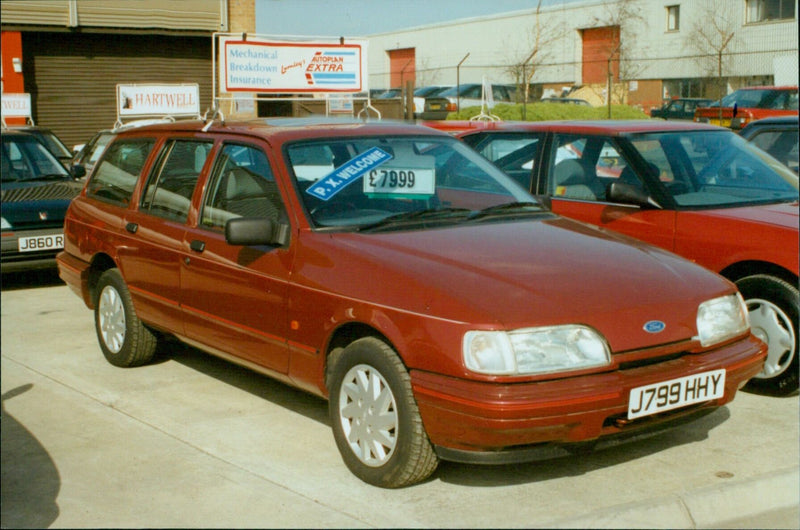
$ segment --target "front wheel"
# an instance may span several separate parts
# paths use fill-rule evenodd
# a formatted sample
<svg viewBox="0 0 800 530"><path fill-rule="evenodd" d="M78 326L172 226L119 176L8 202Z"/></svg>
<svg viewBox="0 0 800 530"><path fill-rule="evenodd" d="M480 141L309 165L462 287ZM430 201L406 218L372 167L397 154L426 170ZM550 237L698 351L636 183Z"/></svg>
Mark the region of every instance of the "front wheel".
<svg viewBox="0 0 800 530"><path fill-rule="evenodd" d="M434 472L438 464L438 460L425 432L412 391L409 376L402 362L392 348L380 339L367 337L355 341L344 349L332 355L329 410L335 441L346 465L360 479L372 485L389 488L403 487L422 481Z"/></svg>
<svg viewBox="0 0 800 530"><path fill-rule="evenodd" d="M782 279L767 275L754 275L740 279L736 283L744 298L747 306L753 334L767 344L769 348L764 367L747 385L752 388L766 391L775 395L789 395L798 389L798 289Z"/></svg>
<svg viewBox="0 0 800 530"><path fill-rule="evenodd" d="M152 359L157 345L157 338L136 316L129 291L118 269L106 270L100 277L97 286L95 304L95 323L98 340L104 355L111 364L121 367L130 367L144 365Z"/></svg>

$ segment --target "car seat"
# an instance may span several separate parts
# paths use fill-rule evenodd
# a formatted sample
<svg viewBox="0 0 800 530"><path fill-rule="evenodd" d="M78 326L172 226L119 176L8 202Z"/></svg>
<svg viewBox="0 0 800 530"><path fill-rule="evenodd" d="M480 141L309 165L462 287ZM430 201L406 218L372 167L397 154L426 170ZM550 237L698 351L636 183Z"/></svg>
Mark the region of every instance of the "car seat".
<svg viewBox="0 0 800 530"><path fill-rule="evenodd" d="M565 198L569 198L587 200L597 200L597 195L594 193L589 185L585 170L578 160L574 159L566 159L555 165L554 172L554 196Z"/></svg>

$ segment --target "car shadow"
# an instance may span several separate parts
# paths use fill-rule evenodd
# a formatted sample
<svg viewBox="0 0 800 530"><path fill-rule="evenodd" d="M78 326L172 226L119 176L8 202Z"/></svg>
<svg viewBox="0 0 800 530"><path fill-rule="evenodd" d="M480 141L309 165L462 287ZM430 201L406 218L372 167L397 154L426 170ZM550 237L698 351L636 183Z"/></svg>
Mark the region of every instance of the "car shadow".
<svg viewBox="0 0 800 530"><path fill-rule="evenodd" d="M600 469L612 467L683 445L693 443L707 439L709 432L726 421L731 415L727 407L722 407L695 420L655 434L592 451L580 452L567 456L560 456L519 464L486 465L455 463L442 460L437 471L429 480L437 480L458 485L480 487L493 487L542 482L565 477L582 475ZM177 341L169 340L159 354L165 360L171 360L329 427L330 423L326 401L320 398L219 358L207 354Z"/></svg>
<svg viewBox="0 0 800 530"><path fill-rule="evenodd" d="M45 287L50 287L58 285L64 285L58 274L58 270L55 268L10 272L3 273L0 279L0 290L6 291Z"/></svg>
<svg viewBox="0 0 800 530"><path fill-rule="evenodd" d="M59 472L52 458L35 436L10 414L5 410L5 402L33 388L33 384L26 384L10 390L2 395L2 414L0 418L0 449L2 465L0 469L0 516L3 528L47 528L56 520L60 513L56 501L61 485Z"/></svg>
<svg viewBox="0 0 800 530"><path fill-rule="evenodd" d="M173 339L166 339L157 352L154 363L172 360L208 376L311 419L325 425L330 426L327 409L327 401L323 399L293 387L267 376L206 353Z"/></svg>
<svg viewBox="0 0 800 530"><path fill-rule="evenodd" d="M610 468L668 450L672 448L705 440L709 432L726 421L731 416L728 407L721 407L712 413L695 420L658 433L646 438L640 438L602 449L519 464L489 465L465 465L443 461L433 478L443 482L472 487L493 487L535 483L583 475L606 468Z"/></svg>

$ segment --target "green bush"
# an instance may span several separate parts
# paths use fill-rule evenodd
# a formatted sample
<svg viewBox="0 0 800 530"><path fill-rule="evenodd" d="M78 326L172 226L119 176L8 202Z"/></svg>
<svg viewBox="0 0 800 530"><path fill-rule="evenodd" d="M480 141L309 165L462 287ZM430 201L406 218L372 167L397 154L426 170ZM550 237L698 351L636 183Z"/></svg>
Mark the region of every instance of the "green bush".
<svg viewBox="0 0 800 530"><path fill-rule="evenodd" d="M529 103L526 107L526 114L524 121L578 120L601 120L608 119L608 107L597 107L560 103ZM498 104L489 112L504 121L523 121L523 104ZM611 119L649 119L649 116L639 109L626 105L611 105ZM467 120L481 113L481 107L467 107L456 113L449 113L447 120Z"/></svg>

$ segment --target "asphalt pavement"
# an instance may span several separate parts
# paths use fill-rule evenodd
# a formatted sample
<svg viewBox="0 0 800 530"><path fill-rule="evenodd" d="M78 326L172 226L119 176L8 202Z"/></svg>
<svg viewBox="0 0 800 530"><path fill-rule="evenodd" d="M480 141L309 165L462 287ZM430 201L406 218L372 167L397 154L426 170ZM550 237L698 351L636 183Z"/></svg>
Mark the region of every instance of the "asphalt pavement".
<svg viewBox="0 0 800 530"><path fill-rule="evenodd" d="M400 490L377 489L360 481L345 468L333 441L324 401L175 342L164 345L151 365L130 369L115 368L105 361L97 344L91 312L55 276L4 279L0 310L2 416L0 525L4 528L33 527L227 527L360 527L763 528L800 528L800 412L798 396L779 398L740 392L734 402L697 421L650 438L588 454L521 465L481 466L443 462L428 482Z"/></svg>

